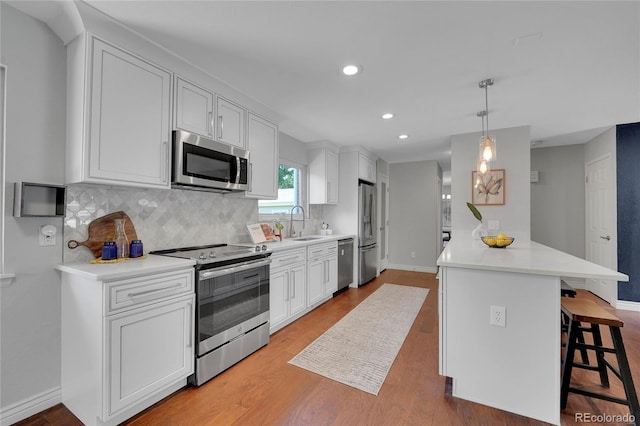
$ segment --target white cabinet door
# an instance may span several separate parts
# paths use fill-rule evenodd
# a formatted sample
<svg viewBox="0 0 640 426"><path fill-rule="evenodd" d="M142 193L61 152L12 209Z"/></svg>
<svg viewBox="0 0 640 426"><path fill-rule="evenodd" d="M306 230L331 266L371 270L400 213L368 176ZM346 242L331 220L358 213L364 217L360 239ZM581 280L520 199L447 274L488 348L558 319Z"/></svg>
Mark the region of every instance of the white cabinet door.
<svg viewBox="0 0 640 426"><path fill-rule="evenodd" d="M219 141L227 144L236 146L245 149L245 125L246 109L224 98L217 96L217 109L216 132L215 138Z"/></svg>
<svg viewBox="0 0 640 426"><path fill-rule="evenodd" d="M310 306L322 300L324 296L324 285L326 270L326 266L323 260L316 260L308 263L307 285L308 293L308 305Z"/></svg>
<svg viewBox="0 0 640 426"><path fill-rule="evenodd" d="M326 154L327 158L327 204L338 204L339 198L338 199L339 187L339 179L338 154L328 149Z"/></svg>
<svg viewBox="0 0 640 426"><path fill-rule="evenodd" d="M277 199L278 185L277 181L278 165L278 127L274 124L250 112L249 111L248 118L247 148L250 153L250 190L246 192L246 196L254 198L267 199Z"/></svg>
<svg viewBox="0 0 640 426"><path fill-rule="evenodd" d="M270 275L270 286L269 290L270 302L269 311L270 309L270 326L274 327L288 318L289 290L289 269L286 268L271 270Z"/></svg>
<svg viewBox="0 0 640 426"><path fill-rule="evenodd" d="M103 421L162 389L168 385L193 373L194 352L193 329L194 317L193 313L194 295L189 295L181 298L143 308L133 310L111 316L105 318L105 332L107 344L106 374L108 379L105 385L105 393L110 399L104 408Z"/></svg>
<svg viewBox="0 0 640 426"><path fill-rule="evenodd" d="M309 202L312 204L337 204L338 200L338 154L326 148L320 148L309 152L310 161L309 168L309 183L310 187Z"/></svg>
<svg viewBox="0 0 640 426"><path fill-rule="evenodd" d="M360 152L358 164L359 178L372 183L376 183L376 162L368 157Z"/></svg>
<svg viewBox="0 0 640 426"><path fill-rule="evenodd" d="M201 135L206 137L213 138L214 102L214 94L208 91L179 78L176 78L175 115L175 127L183 130Z"/></svg>
<svg viewBox="0 0 640 426"><path fill-rule="evenodd" d="M326 274L324 284L324 295L327 296L331 295L338 290L338 270L337 257L332 257L324 260Z"/></svg>
<svg viewBox="0 0 640 426"><path fill-rule="evenodd" d="M292 316L302 311L307 308L306 299L306 266L304 263L291 267L289 273L289 288L291 289L289 297L289 315Z"/></svg>
<svg viewBox="0 0 640 426"><path fill-rule="evenodd" d="M169 187L169 161L171 81L171 74L155 65L94 38L93 45L91 89L91 100L89 140L89 159L87 180L96 183L132 184L136 186Z"/></svg>

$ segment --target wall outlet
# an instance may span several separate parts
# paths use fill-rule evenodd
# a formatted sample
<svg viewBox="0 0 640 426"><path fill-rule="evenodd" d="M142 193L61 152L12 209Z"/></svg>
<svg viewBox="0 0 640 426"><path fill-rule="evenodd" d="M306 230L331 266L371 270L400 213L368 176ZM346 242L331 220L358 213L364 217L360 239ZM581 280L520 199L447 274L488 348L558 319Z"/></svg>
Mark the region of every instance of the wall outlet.
<svg viewBox="0 0 640 426"><path fill-rule="evenodd" d="M506 309L504 306L500 306L490 305L490 325L502 327L506 327Z"/></svg>
<svg viewBox="0 0 640 426"><path fill-rule="evenodd" d="M488 230L495 230L495 231L499 230L499 220L488 220Z"/></svg>
<svg viewBox="0 0 640 426"><path fill-rule="evenodd" d="M411 258L416 258L416 253L415 252L411 252Z"/></svg>
<svg viewBox="0 0 640 426"><path fill-rule="evenodd" d="M40 226L39 239L39 246L56 246L56 240L57 228L52 225L46 225Z"/></svg>

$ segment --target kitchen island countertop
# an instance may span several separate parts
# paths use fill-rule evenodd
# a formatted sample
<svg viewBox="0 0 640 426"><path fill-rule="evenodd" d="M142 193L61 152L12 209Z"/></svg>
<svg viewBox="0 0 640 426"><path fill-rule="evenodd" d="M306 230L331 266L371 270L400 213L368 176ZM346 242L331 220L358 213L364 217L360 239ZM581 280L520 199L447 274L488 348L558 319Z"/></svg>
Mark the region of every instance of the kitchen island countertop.
<svg viewBox="0 0 640 426"><path fill-rule="evenodd" d="M624 274L554 249L532 241L515 240L512 245L505 248L491 248L487 246L480 240L467 239L456 237L449 242L437 261L437 265L441 267L454 267L496 271L569 277L603 279L607 280L628 281L628 276Z"/></svg>

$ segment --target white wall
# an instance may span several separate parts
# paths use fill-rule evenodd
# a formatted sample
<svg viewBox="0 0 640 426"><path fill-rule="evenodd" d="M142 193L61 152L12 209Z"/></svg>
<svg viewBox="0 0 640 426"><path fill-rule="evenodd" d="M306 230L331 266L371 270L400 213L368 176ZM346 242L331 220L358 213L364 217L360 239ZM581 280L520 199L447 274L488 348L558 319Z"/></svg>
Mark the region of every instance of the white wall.
<svg viewBox="0 0 640 426"><path fill-rule="evenodd" d="M441 240L439 233L438 221L440 216L438 199L441 197L438 179L443 174L436 160L416 162L390 164L390 171L389 258L389 268L432 272L436 271L436 261L441 252L436 250L437 242Z"/></svg>
<svg viewBox="0 0 640 426"><path fill-rule="evenodd" d="M584 162L585 144L580 144L545 148L535 148L531 150L531 170L539 171L539 181L531 184L531 239L545 245L581 258L585 257L585 217Z"/></svg>
<svg viewBox="0 0 640 426"><path fill-rule="evenodd" d="M490 133L497 138L497 160L491 165L491 169L505 169L505 204L500 206L478 206L486 225L488 220L498 220L500 225L500 231L516 238L530 239L530 126L522 126L513 128L494 130ZM466 202L470 202L472 193L471 174L476 169L479 150L478 146L480 133L467 134L452 136L451 204L452 214L452 236L461 235L466 238L470 238L472 230L477 226L477 221L466 206Z"/></svg>
<svg viewBox="0 0 640 426"><path fill-rule="evenodd" d="M60 401L60 281L53 267L62 261L62 237L54 247L39 247L38 234L40 225L51 224L57 226L60 236L62 232L62 218L15 218L9 214L6 218L5 249L5 270L17 274L11 286L1 289L0 334L2 351L0 371L2 388L0 404L3 422L14 413L21 410L22 403L32 404L34 398L40 398L45 407ZM64 45L46 25L1 2L1 62L7 66L6 180L8 184L18 181L39 182L62 184L64 180L66 57ZM10 193L5 193L8 208L12 208L13 204Z"/></svg>

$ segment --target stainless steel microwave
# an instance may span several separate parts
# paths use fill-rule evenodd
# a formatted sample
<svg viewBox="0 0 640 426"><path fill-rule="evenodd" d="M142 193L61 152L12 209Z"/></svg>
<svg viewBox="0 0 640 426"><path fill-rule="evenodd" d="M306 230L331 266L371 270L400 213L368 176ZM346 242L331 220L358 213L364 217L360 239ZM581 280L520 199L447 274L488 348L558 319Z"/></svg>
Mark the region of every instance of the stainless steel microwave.
<svg viewBox="0 0 640 426"><path fill-rule="evenodd" d="M172 187L177 188L220 192L241 191L249 189L248 176L249 152L239 148L217 142L197 135L182 131L173 131L172 183Z"/></svg>

